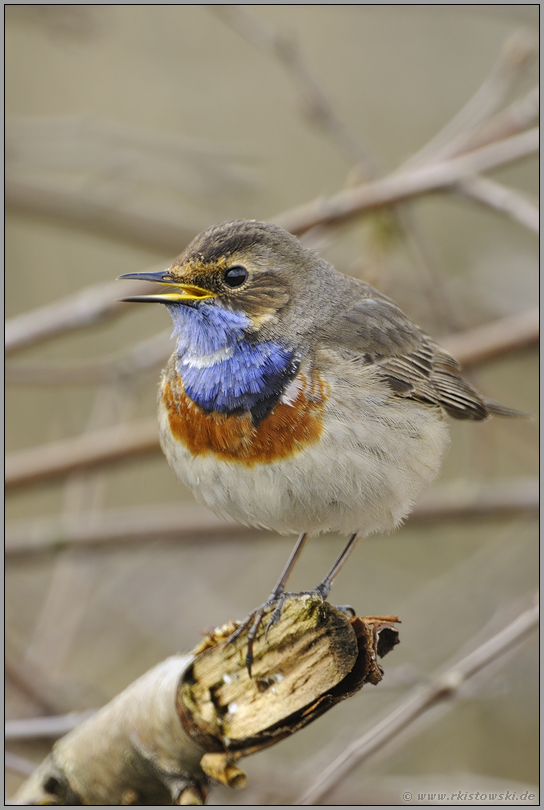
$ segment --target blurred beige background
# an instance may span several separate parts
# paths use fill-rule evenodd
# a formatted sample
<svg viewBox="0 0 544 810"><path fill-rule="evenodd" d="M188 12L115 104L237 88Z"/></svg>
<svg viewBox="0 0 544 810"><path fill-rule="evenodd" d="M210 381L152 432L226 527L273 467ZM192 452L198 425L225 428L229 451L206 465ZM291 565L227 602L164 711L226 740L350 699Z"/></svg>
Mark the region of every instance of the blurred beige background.
<svg viewBox="0 0 544 810"><path fill-rule="evenodd" d="M87 286L170 261L197 232L213 222L240 217L262 219L353 183L355 157L307 117L294 81L277 58L249 42L209 6L147 5L6 6L6 178L15 188L32 188L140 218L150 227L129 229L88 217L80 221L8 197L6 228L6 305L8 318L38 308ZM158 660L198 642L200 630L243 616L267 596L289 552L293 540L255 531L251 536L124 544L8 557L6 572L7 718L33 717L98 707ZM533 513L408 525L391 536L365 539L336 584L332 601L352 604L360 614L399 614L402 644L384 661L385 682L362 692L289 741L246 762L251 787L241 794L213 791L210 804L288 804L346 744L440 666L464 654L528 606L537 583L537 522ZM522 28L528 38L538 24L536 5L327 5L244 6L261 20L294 37L304 61L355 144L376 171L390 171L428 142L464 105L491 72L506 41ZM364 216L321 236L320 249L343 272L360 275L395 299L411 317L437 337L535 306L538 287L538 243L533 233L504 216L455 195L433 194L405 205L412 239L406 242L393 218L384 213ZM417 726L356 771L323 801L332 804L401 804L403 792L520 790L537 783L537 651L533 639L469 684L448 708L433 709ZM153 414L159 370L110 384L30 384L33 370L113 355L170 327L163 308L126 307L121 317L35 345L9 359L20 375L7 390L7 450L16 451ZM41 526L50 518L191 501L172 476L162 456L155 453L95 472L15 490L5 504L10 527ZM457 481L467 488L496 479L535 476L538 462L536 421L492 421L483 425L452 424L452 445L440 482ZM528 351L514 353L470 372L485 395L534 414L538 411L537 356ZM323 537L311 542L293 580L294 588L315 586L341 547L340 537ZM493 172L493 178L534 196L539 188L535 158ZM535 85L537 68L529 65L503 97L505 106ZM13 752L38 762L48 749L47 740L9 744ZM8 771L8 797L23 777Z"/></svg>

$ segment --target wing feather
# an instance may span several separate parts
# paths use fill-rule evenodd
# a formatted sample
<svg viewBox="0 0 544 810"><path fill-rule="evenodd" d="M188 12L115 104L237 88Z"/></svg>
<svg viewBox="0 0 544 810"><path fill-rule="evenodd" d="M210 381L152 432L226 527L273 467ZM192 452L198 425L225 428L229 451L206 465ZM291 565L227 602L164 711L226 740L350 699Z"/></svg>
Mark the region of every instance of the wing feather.
<svg viewBox="0 0 544 810"><path fill-rule="evenodd" d="M461 375L458 362L428 335L411 321L392 301L366 285L359 288L367 293L344 311L335 329L335 339L349 349L363 355L365 363L372 362L394 395L415 400L442 407L450 416L458 419L483 420L492 413L504 415L521 415L512 410L486 400Z"/></svg>

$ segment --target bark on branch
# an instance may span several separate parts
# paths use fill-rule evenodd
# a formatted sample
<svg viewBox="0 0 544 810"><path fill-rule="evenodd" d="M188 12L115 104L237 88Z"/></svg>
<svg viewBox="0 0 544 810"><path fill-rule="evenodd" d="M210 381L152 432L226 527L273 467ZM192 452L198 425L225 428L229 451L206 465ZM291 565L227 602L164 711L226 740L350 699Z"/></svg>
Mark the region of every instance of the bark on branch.
<svg viewBox="0 0 544 810"><path fill-rule="evenodd" d="M305 595L287 600L280 622L266 634L263 624L254 648L253 675L249 677L245 663L247 638L244 633L232 644L225 643L237 625L232 622L212 632L189 656L173 656L146 673L111 702L56 743L52 751L16 795L17 803L68 805L203 805L210 786L218 782L234 788L244 787L248 779L238 765L240 759L268 747L294 734L338 703L356 693L366 683L378 684L384 674L377 662L399 642L394 617L347 618L342 612L317 598Z"/></svg>

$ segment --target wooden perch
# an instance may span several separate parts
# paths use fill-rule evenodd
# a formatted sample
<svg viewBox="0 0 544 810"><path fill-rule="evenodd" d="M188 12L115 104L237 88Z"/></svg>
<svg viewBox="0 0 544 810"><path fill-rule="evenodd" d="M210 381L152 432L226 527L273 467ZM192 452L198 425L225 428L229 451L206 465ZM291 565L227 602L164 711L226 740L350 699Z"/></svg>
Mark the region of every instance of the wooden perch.
<svg viewBox="0 0 544 810"><path fill-rule="evenodd" d="M190 656L172 656L142 676L106 706L60 740L15 797L18 803L69 805L202 805L213 782L240 789L248 780L237 764L240 759L276 743L300 730L339 702L355 694L366 683L378 684L383 674L377 662L399 642L394 617L347 618L342 612L313 596L303 595L287 599L280 622L266 634L264 622L254 645L253 676L249 677L245 663L247 640L245 632L232 644L225 643L237 625L234 621L210 633Z"/></svg>

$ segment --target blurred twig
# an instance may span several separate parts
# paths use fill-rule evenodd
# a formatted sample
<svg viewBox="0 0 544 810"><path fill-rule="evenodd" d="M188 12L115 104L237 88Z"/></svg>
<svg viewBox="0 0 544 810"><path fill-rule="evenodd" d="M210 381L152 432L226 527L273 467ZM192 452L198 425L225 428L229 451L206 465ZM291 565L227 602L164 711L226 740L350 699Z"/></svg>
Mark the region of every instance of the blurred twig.
<svg viewBox="0 0 544 810"><path fill-rule="evenodd" d="M432 156L434 161L453 157L514 135L519 134L537 123L539 118L539 87L537 86L521 98L517 99L494 116L473 129L458 135L440 149L440 153ZM424 165L424 161L416 160L419 153L405 161L399 169L412 168L416 165Z"/></svg>
<svg viewBox="0 0 544 810"><path fill-rule="evenodd" d="M119 295L129 296L150 292L150 284L137 281L128 281L121 291L119 284L113 281L84 288L65 298L13 318L6 322L5 339L5 353L9 354L74 330L94 325L127 309L127 305L118 300ZM163 265L151 268L155 270L164 269Z"/></svg>
<svg viewBox="0 0 544 810"><path fill-rule="evenodd" d="M156 541L197 542L231 538L238 540L251 539L256 535L254 529L225 521L204 507L188 503L184 505L166 504L156 507L138 507L104 511L97 515L82 513L72 516L11 524L7 526L5 546L6 559L15 558L72 547L84 548L122 543L147 543ZM539 484L537 478L521 478L480 484L471 483L442 485L425 494L415 506L407 521L411 523L444 520L489 518L494 519L521 513L538 514L539 502Z"/></svg>
<svg viewBox="0 0 544 810"><path fill-rule="evenodd" d="M49 364L45 363L35 364L26 363L22 364L8 363L6 367L6 382L21 385L43 385L47 386L68 385L94 385L98 383L111 383L132 381L163 364L172 352L171 330L167 330L142 341L129 348L101 358L61 364Z"/></svg>
<svg viewBox="0 0 544 810"><path fill-rule="evenodd" d="M53 692L41 681L36 672L29 669L24 662L20 661L21 654L7 638L4 666L6 681L11 682L26 699L27 703L33 704L33 711L48 714L54 714L63 711L64 707Z"/></svg>
<svg viewBox="0 0 544 810"><path fill-rule="evenodd" d="M530 230L539 233L539 211L538 202L521 193L487 178L475 175L458 181L456 188L461 194L474 200L501 213L505 213L518 223Z"/></svg>
<svg viewBox="0 0 544 810"><path fill-rule="evenodd" d="M354 188L344 190L326 199L319 199L290 210L275 217L273 221L298 236L313 227L343 221L369 210L394 203L430 192L449 188L465 177L502 166L538 153L539 135L538 127L522 133L487 145L453 158L408 170L402 170L376 181L362 184Z"/></svg>
<svg viewBox="0 0 544 810"><path fill-rule="evenodd" d="M100 430L73 438L63 440L41 448L33 448L12 454L7 464L6 486L17 486L66 475L70 473L125 459L131 456L157 452L159 449L157 421L153 418Z"/></svg>
<svg viewBox="0 0 544 810"><path fill-rule="evenodd" d="M107 121L88 116L25 117L8 120L6 130L6 175L5 200L7 209L19 213L44 216L94 232L159 251L178 253L197 232L219 216L224 201L246 189L248 183L239 166L233 165L233 158L242 158L242 151L217 144L192 141L155 130ZM193 209L200 199L205 213L199 214ZM164 193L174 191L174 204ZM162 198L157 200L157 189Z"/></svg>
<svg viewBox="0 0 544 810"><path fill-rule="evenodd" d="M539 88L535 87L525 96L517 100L493 117L471 132L460 136L450 144L447 150L447 156L454 156L480 147L499 140L521 133L537 123L539 118Z"/></svg>
<svg viewBox="0 0 544 810"><path fill-rule="evenodd" d="M180 223L180 215L157 215L155 205L153 211L148 205L138 212L132 200L128 203L114 202L107 195L71 188L65 183L46 177L18 177L14 175L6 178L5 187L5 203L8 210L18 213L44 216L110 237L124 240L136 245L161 252L177 254L202 228L211 223L204 220L191 222L186 214L184 223Z"/></svg>
<svg viewBox="0 0 544 810"><path fill-rule="evenodd" d="M449 157L462 151L461 144L469 145L469 141L481 125L502 106L510 92L520 77L535 60L538 50L538 38L528 29L521 29L506 40L495 64L487 77L472 97L464 106L428 143L405 162L404 168L427 162L431 158L435 160ZM514 133L504 131L500 138ZM530 125L531 121L523 125L523 129ZM472 148L483 143L472 144Z"/></svg>
<svg viewBox="0 0 544 810"><path fill-rule="evenodd" d="M62 736L85 720L88 717L94 714L95 710L88 710L81 712L73 712L63 715L57 715L46 717L35 717L27 719L15 720L8 720L5 724L5 740L16 741L29 739L53 737L54 738Z"/></svg>
<svg viewBox="0 0 544 810"><path fill-rule="evenodd" d="M376 164L358 138L353 135L341 117L337 115L333 105L320 86L301 54L295 37L285 33L262 17L249 10L247 6L232 4L210 6L216 15L244 38L256 47L277 58L287 70L298 92L301 108L305 116L329 135L341 148L348 160L361 164L369 175L373 176L378 173Z"/></svg>
<svg viewBox="0 0 544 810"><path fill-rule="evenodd" d="M151 128L109 120L88 114L77 115L9 117L6 123L6 160L8 173L27 175L31 171L93 171L93 188L100 184L117 196L135 190L135 184L167 188L192 197L209 192L215 194L232 194L247 186L247 179L243 173L241 162L255 157L247 148L201 139L190 139Z"/></svg>
<svg viewBox="0 0 544 810"><path fill-rule="evenodd" d="M360 737L352 742L325 770L320 772L310 786L293 804L304 806L317 804L331 790L355 767L363 762L426 712L442 701L456 696L463 683L505 654L513 649L538 627L539 608L536 604L526 610L503 629L448 669L434 677L430 684L422 688L418 688L407 698L401 701L394 710Z"/></svg>
<svg viewBox="0 0 544 810"><path fill-rule="evenodd" d="M539 309L535 308L521 313L507 316L455 334L441 337L439 341L458 361L462 367L466 369L514 351L538 346L539 336Z"/></svg>
<svg viewBox="0 0 544 810"><path fill-rule="evenodd" d="M164 504L158 507L149 506L107 510L97 515L82 514L75 516L14 524L9 527L6 542L6 553L7 557L51 550L60 550L67 547L84 547L127 542L150 542L158 540L197 541L231 538L238 540L255 537L255 530L220 518L204 507L188 503L184 505L174 504Z"/></svg>
<svg viewBox="0 0 544 810"><path fill-rule="evenodd" d="M31 774L35 771L37 764L26 758L11 752L5 751L5 767L9 770L27 776Z"/></svg>

